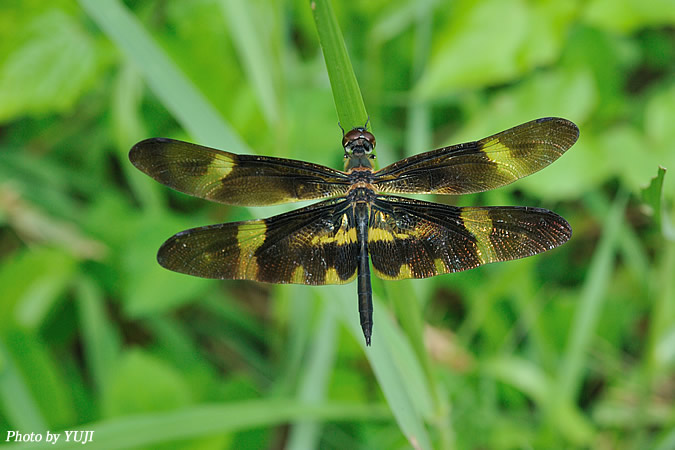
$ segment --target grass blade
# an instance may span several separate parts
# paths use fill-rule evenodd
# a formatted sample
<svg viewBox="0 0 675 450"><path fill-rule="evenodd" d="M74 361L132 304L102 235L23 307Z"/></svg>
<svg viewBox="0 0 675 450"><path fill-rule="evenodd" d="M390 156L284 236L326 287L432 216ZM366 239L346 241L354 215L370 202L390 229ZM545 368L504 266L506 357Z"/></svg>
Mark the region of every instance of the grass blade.
<svg viewBox="0 0 675 450"><path fill-rule="evenodd" d="M87 444L88 449L153 448L162 443L228 433L247 429L274 426L298 419L309 418L326 421L353 420L380 420L389 418L385 407L378 405L346 404L323 404L319 406L304 405L283 399L261 400L197 406L176 411L136 415L81 425L78 429L94 431L93 440ZM74 448L81 448L82 444L78 442L66 442L63 433L55 445L49 445L53 449ZM29 443L23 445L6 445L4 449L35 448L35 444Z"/></svg>
<svg viewBox="0 0 675 450"><path fill-rule="evenodd" d="M41 411L20 371L12 359L10 354L4 346L4 342L0 341L0 382L0 402L3 406L3 414L8 424L23 432L38 431L47 429L47 423Z"/></svg>
<svg viewBox="0 0 675 450"><path fill-rule="evenodd" d="M230 35L246 73L251 82L257 96L264 116L268 124L275 124L280 119L280 106L274 80L278 78L282 72L278 67L272 67L276 60L267 45L268 41L260 37L260 25L256 24L254 20L253 3L243 0L225 0L220 2L223 11L223 15L229 26Z"/></svg>
<svg viewBox="0 0 675 450"><path fill-rule="evenodd" d="M603 235L595 251L589 267L588 275L581 290L579 304L569 334L569 339L563 359L555 389L556 393L556 401L554 405L554 411L561 413L576 403L576 399L584 373L584 365L600 315L612 273L614 257L619 245L618 239L620 234L627 197L626 193L620 193L613 203L606 217L603 228ZM580 442L590 437L590 430L580 427L574 429L568 429L564 432Z"/></svg>
<svg viewBox="0 0 675 450"><path fill-rule="evenodd" d="M618 243L619 230L627 199L625 194L619 196L615 201L605 220L602 237L598 245L590 265L589 271L580 296L579 306L569 335L570 337L561 369L558 389L564 397L570 400L574 398L578 389L583 373L583 362L598 320L605 293L607 289L612 269L613 259Z"/></svg>
<svg viewBox="0 0 675 450"><path fill-rule="evenodd" d="M345 130L364 125L368 119L367 113L356 77L338 24L331 5L330 0L311 0L311 6L332 89L338 117L341 125Z"/></svg>
<svg viewBox="0 0 675 450"><path fill-rule="evenodd" d="M431 396L427 389L424 376L424 371L415 357L407 339L394 324L392 318L385 313L387 307L374 298L374 310L382 312L376 316L376 325L373 329L373 344L365 352L379 385L402 432L415 448L427 449L431 447L430 439L424 424L424 415L431 415ZM358 342L365 348L365 343L356 313L355 303L353 296L338 295L348 287L331 287L334 298L339 299L339 309L343 316L343 321Z"/></svg>
<svg viewBox="0 0 675 450"><path fill-rule="evenodd" d="M118 0L78 0L81 6L115 44L123 54L133 61L145 77L150 87L176 119L200 144L222 148L238 153L250 153L247 147L197 88L180 70L144 29L132 14Z"/></svg>
<svg viewBox="0 0 675 450"><path fill-rule="evenodd" d="M76 288L76 298L81 332L83 337L82 342L86 362L93 382L99 394L103 391L104 387L108 385L109 377L113 370L115 361L119 353L120 341L118 334L107 318L103 296L98 286L89 277L83 277L78 280Z"/></svg>
<svg viewBox="0 0 675 450"><path fill-rule="evenodd" d="M298 400L304 404L319 405L324 399L326 388L334 366L337 341L337 329L336 314L332 310L334 306L330 301L324 300L322 304L322 310L315 331L316 339L312 340L309 358L302 376L299 387ZM319 423L312 419L295 423L290 433L286 448L291 449L297 449L318 448L320 433Z"/></svg>

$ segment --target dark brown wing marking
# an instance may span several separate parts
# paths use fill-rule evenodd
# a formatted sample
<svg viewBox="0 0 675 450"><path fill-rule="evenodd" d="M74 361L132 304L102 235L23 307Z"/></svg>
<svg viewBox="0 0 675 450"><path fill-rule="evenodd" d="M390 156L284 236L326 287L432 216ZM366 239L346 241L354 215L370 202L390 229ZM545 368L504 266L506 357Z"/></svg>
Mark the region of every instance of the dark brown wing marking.
<svg viewBox="0 0 675 450"><path fill-rule="evenodd" d="M561 245L571 237L571 227L563 218L548 210L528 207L486 207L462 208L390 196L378 196L372 207L368 235L368 247L375 274L386 279L425 278L435 275L466 270L488 263L521 258L537 254Z"/></svg>
<svg viewBox="0 0 675 450"><path fill-rule="evenodd" d="M140 142L131 149L129 156L132 163L139 169L164 185L190 195L226 204L250 206L258 206L329 197L346 193L349 187L349 179L345 173L323 166L295 160L251 155L239 155L185 142L162 138L152 138Z"/></svg>
<svg viewBox="0 0 675 450"><path fill-rule="evenodd" d="M375 173L373 184L377 191L388 193L417 193L464 194L484 191L500 187L533 173L551 164L576 142L579 132L575 124L565 119L557 118L543 118L523 124L481 140L447 147L414 156L395 163Z"/></svg>
<svg viewBox="0 0 675 450"><path fill-rule="evenodd" d="M178 233L164 243L158 253L158 261L163 267L178 272L206 278L227 279L243 279L274 283L292 283L312 285L343 284L353 280L356 274L358 251L354 223L353 210L344 198L330 200L266 219L229 223L196 228Z"/></svg>

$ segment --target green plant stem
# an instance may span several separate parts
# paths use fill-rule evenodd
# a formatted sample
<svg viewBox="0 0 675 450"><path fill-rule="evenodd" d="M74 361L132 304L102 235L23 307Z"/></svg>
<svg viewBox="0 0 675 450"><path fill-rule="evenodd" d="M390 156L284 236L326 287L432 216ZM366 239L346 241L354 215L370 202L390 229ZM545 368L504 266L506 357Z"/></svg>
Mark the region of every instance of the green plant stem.
<svg viewBox="0 0 675 450"><path fill-rule="evenodd" d="M310 0L312 10L332 89L333 95L340 124L346 130L366 124L368 116L352 65L338 24L331 5L330 0Z"/></svg>

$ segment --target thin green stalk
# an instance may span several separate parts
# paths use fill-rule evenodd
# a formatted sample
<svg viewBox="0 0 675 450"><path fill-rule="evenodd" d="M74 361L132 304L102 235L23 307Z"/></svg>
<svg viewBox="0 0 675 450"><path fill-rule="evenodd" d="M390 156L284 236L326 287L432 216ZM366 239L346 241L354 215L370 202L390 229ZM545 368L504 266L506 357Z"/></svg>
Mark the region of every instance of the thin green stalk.
<svg viewBox="0 0 675 450"><path fill-rule="evenodd" d="M297 398L302 404L319 405L325 401L325 393L334 367L337 343L337 329L336 314L333 310L335 302L324 300L321 304L322 309L318 323L314 330L316 338L312 340L312 344L309 350L308 361L300 380ZM297 422L292 426L286 448L291 449L317 448L319 443L321 429L318 421L310 419Z"/></svg>
<svg viewBox="0 0 675 450"><path fill-rule="evenodd" d="M423 416L429 414L431 402L423 370L411 351L406 351L392 341L397 341L395 327L389 325L387 318L382 314L374 331L373 337L375 344L366 354L385 396L402 431L414 446L421 448L430 448L431 444L424 423ZM342 127L347 130L359 126L364 126L368 118L361 94L338 23L329 0L314 0L310 2L332 89L338 117ZM348 325L361 337L357 322L347 320ZM404 343L404 337L400 336L398 344ZM401 365L407 370L404 377ZM345 313L346 318L351 319L352 316ZM378 310L384 311L380 304ZM404 358L406 362L402 364Z"/></svg>
<svg viewBox="0 0 675 450"><path fill-rule="evenodd" d="M653 273L652 285L659 287L654 290L654 304L651 315L648 343L646 354L648 371L651 379L656 378L663 370L667 370L669 362L673 359L671 345L666 343L674 341L667 336L673 332L668 330L675 313L675 279L673 275L675 271L675 243L664 238L660 260Z"/></svg>
<svg viewBox="0 0 675 450"><path fill-rule="evenodd" d="M103 295L100 289L90 277L82 276L76 281L76 295L80 328L83 337L82 341L85 359L94 386L100 395L108 384L110 377L114 371L114 362L120 352L120 340L117 331L106 316Z"/></svg>
<svg viewBox="0 0 675 450"><path fill-rule="evenodd" d="M329 0L309 0L312 10L331 85L339 121L342 127L347 130L364 125L368 119L368 116L354 71L336 18Z"/></svg>
<svg viewBox="0 0 675 450"><path fill-rule="evenodd" d="M614 257L619 246L619 239L627 197L626 193L620 193L612 205L605 219L602 237L590 263L588 274L580 294L579 303L569 334L569 340L559 372L558 381L555 388L556 394L555 411L559 413L572 405L576 404L576 399L584 374L587 357L600 316L611 277ZM588 430L584 431L578 429L567 432L579 431L578 438L583 439L588 438Z"/></svg>

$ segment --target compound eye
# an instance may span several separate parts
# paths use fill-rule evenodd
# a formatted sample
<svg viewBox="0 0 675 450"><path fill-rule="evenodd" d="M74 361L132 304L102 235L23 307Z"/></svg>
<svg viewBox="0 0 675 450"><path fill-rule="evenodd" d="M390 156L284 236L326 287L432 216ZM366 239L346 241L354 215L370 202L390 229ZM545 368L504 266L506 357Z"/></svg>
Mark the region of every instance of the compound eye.
<svg viewBox="0 0 675 450"><path fill-rule="evenodd" d="M361 134L361 132L357 129L353 129L346 133L343 138L342 143L342 144L345 148L353 141L360 138Z"/></svg>
<svg viewBox="0 0 675 450"><path fill-rule="evenodd" d="M364 130L361 134L365 140L366 139L369 143L370 142L373 148L376 146L376 140L373 134L369 132Z"/></svg>

